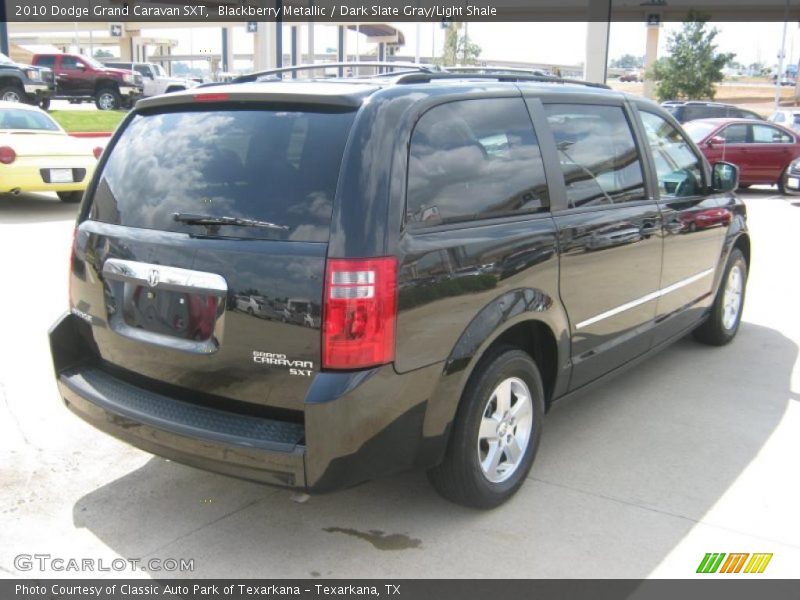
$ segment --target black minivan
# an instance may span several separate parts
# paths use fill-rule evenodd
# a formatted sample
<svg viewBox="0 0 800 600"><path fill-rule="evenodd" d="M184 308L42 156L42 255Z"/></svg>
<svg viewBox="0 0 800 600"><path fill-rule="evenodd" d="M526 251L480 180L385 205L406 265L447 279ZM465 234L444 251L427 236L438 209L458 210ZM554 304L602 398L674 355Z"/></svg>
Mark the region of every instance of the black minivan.
<svg viewBox="0 0 800 600"><path fill-rule="evenodd" d="M745 208L735 196L738 170L727 162L710 166L670 114L647 100L597 87L530 75L458 74L412 68L370 77L232 83L141 100L115 133L86 192L75 231L70 278L70 311L51 329L51 346L60 393L69 409L98 428L156 455L230 475L319 493L411 468L426 468L435 487L451 501L484 508L500 505L522 485L534 459L547 409L555 400L580 392L692 331L701 342L720 345L732 340L739 326L750 257Z"/></svg>

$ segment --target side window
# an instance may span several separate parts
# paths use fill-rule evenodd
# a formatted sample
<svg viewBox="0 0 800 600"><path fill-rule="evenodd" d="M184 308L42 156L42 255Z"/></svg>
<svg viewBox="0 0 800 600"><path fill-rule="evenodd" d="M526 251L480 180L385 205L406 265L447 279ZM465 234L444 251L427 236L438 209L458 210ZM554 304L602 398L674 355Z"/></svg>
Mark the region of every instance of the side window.
<svg viewBox="0 0 800 600"><path fill-rule="evenodd" d="M785 122L785 117L784 113L779 112L775 112L770 119L771 121L779 123Z"/></svg>
<svg viewBox="0 0 800 600"><path fill-rule="evenodd" d="M722 136L727 144L740 144L747 143L747 133L748 125L744 124L735 124L724 128L720 135Z"/></svg>
<svg viewBox="0 0 800 600"><path fill-rule="evenodd" d="M406 220L409 228L414 228L548 210L549 197L539 145L523 100L518 98L458 101L434 107L420 118L412 134L409 153Z"/></svg>
<svg viewBox="0 0 800 600"><path fill-rule="evenodd" d="M752 125L753 139L753 143L757 143L761 144L768 143L793 143L793 138L788 134L774 127L771 127L767 125Z"/></svg>
<svg viewBox="0 0 800 600"><path fill-rule="evenodd" d="M53 69L55 65L55 56L43 56L37 59L37 66Z"/></svg>
<svg viewBox="0 0 800 600"><path fill-rule="evenodd" d="M685 121L688 121L707 118L721 117L725 116L724 110L720 112L711 107L700 105L690 105L685 107L685 111L684 115Z"/></svg>
<svg viewBox="0 0 800 600"><path fill-rule="evenodd" d="M545 108L549 124L553 133L565 182L569 207L593 206L645 199L646 197L641 161L628 120L622 108L614 106L567 104L547 104Z"/></svg>
<svg viewBox="0 0 800 600"><path fill-rule="evenodd" d="M661 198L674 198L695 196L703 193L704 187L702 163L680 131L662 117L646 111L639 111L652 153L656 169Z"/></svg>
<svg viewBox="0 0 800 600"><path fill-rule="evenodd" d="M145 65L140 65L136 64L132 66L134 70L143 76L147 77L149 74L149 68Z"/></svg>
<svg viewBox="0 0 800 600"><path fill-rule="evenodd" d="M78 66L80 62L76 57L68 56L63 56L61 60L61 68L65 70L78 70Z"/></svg>

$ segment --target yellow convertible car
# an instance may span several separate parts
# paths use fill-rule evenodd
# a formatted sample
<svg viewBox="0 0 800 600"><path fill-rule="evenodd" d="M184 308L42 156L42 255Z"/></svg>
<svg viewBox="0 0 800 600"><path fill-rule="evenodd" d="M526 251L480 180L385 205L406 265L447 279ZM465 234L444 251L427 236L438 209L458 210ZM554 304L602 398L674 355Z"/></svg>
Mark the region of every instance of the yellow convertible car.
<svg viewBox="0 0 800 600"><path fill-rule="evenodd" d="M18 103L0 101L0 193L9 193L54 191L63 202L73 203L81 200L83 192L91 178L101 149L90 150L83 141L70 137L48 114L36 107Z"/></svg>

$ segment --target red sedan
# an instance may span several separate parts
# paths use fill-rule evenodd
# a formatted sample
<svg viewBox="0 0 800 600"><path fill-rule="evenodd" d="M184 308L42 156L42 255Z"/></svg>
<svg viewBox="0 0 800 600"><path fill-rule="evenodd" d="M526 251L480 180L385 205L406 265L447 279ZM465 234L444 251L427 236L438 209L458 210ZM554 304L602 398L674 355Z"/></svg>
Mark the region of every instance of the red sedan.
<svg viewBox="0 0 800 600"><path fill-rule="evenodd" d="M789 165L800 156L800 137L797 133L778 125L752 119L718 119L704 119L688 122L683 127L711 163L722 161L732 162L740 168L740 182L743 188L755 184L764 184L777 185L782 193L784 184L784 174Z"/></svg>

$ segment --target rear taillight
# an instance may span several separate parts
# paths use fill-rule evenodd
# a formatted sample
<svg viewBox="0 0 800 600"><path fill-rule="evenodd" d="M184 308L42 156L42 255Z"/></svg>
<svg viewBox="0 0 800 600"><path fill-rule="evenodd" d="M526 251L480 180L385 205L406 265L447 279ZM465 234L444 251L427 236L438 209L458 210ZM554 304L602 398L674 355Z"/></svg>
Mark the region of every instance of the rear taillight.
<svg viewBox="0 0 800 600"><path fill-rule="evenodd" d="M8 165L14 162L16 158L16 154L14 150L10 147L6 146L2 146L0 149L0 163Z"/></svg>
<svg viewBox="0 0 800 600"><path fill-rule="evenodd" d="M102 156L103 148L98 146L93 149L93 154L96 159L98 159Z"/></svg>
<svg viewBox="0 0 800 600"><path fill-rule="evenodd" d="M367 259L329 259L327 263L324 296L322 335L322 367L330 369L359 369L388 363L394 360L396 311L397 261L392 257Z"/></svg>

